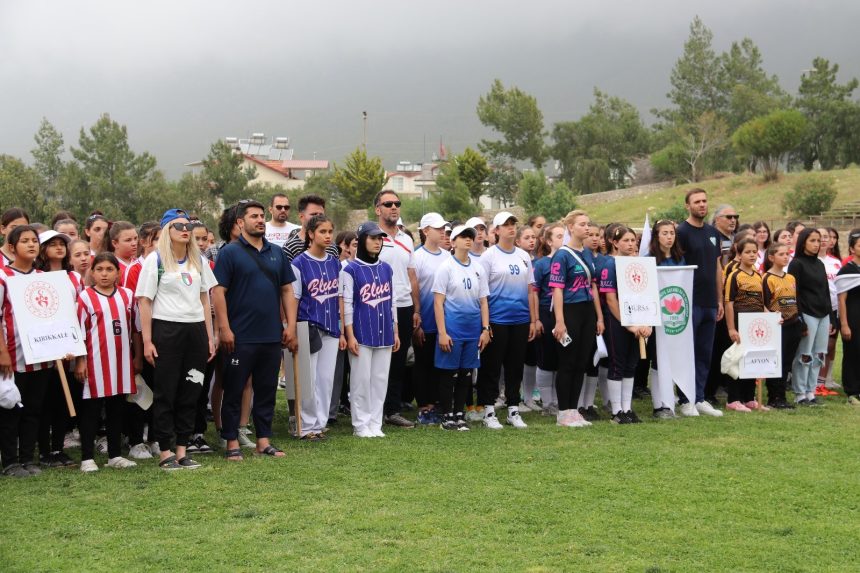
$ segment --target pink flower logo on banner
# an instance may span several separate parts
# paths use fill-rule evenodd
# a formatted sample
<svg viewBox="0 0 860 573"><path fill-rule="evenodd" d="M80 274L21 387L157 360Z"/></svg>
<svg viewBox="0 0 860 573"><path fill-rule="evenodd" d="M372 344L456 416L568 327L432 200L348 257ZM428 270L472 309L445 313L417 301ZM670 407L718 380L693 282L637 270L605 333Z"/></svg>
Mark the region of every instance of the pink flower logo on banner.
<svg viewBox="0 0 860 573"><path fill-rule="evenodd" d="M767 321L763 319L754 319L749 325L747 331L747 340L750 345L759 347L764 346L769 343L772 337L771 327Z"/></svg>
<svg viewBox="0 0 860 573"><path fill-rule="evenodd" d="M39 281L35 281L26 288L24 295L25 302L28 309L31 314L38 318L47 319L53 317L56 313L59 307L59 296L55 288L50 283Z"/></svg>

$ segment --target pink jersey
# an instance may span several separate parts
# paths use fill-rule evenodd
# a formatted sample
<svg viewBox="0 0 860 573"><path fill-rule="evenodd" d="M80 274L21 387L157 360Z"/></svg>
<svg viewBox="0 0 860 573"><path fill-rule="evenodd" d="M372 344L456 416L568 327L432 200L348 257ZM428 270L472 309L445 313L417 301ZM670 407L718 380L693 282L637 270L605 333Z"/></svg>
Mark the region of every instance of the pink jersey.
<svg viewBox="0 0 860 573"><path fill-rule="evenodd" d="M78 317L86 343L88 380L83 389L83 399L108 397L123 394L134 394L136 390L132 361L132 348L131 337L135 316L132 291L118 286L111 296L103 295L90 286L82 292L78 300Z"/></svg>
<svg viewBox="0 0 860 573"><path fill-rule="evenodd" d="M15 316L9 295L6 282L9 277L30 274L20 272L8 266L1 266L0 271L0 300L2 300L2 321L5 340L11 359L12 366L16 372L32 372L53 366L53 363L26 364L20 335L15 322ZM42 273L38 269L30 272Z"/></svg>

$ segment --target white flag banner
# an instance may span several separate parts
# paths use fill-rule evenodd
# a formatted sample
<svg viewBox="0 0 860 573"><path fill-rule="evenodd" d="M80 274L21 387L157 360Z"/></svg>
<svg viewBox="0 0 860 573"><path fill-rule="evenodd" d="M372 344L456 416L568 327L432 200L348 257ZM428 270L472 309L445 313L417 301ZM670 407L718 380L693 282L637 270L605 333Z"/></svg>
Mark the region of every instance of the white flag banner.
<svg viewBox="0 0 860 573"><path fill-rule="evenodd" d="M695 374L694 345L692 321L693 287L694 272L697 266L657 267L660 306L661 324L656 328L657 336L656 342L659 384L656 390L663 404L668 407L674 407L674 386L675 384L691 403L695 402Z"/></svg>
<svg viewBox="0 0 860 573"><path fill-rule="evenodd" d="M740 364L739 375L741 379L772 378L781 377L781 336L780 313L769 312L759 313L740 313L738 320L738 330L744 354Z"/></svg>
<svg viewBox="0 0 860 573"><path fill-rule="evenodd" d="M656 264L654 257L615 257L617 276L617 286L622 326L657 326L661 324L659 293Z"/></svg>
<svg viewBox="0 0 860 573"><path fill-rule="evenodd" d="M844 275L837 275L835 278L835 284L838 295L839 294L846 292L860 285L860 274L846 274Z"/></svg>
<svg viewBox="0 0 860 573"><path fill-rule="evenodd" d="M646 212L641 238L639 252L639 257L649 256L650 244L652 236L648 213Z"/></svg>

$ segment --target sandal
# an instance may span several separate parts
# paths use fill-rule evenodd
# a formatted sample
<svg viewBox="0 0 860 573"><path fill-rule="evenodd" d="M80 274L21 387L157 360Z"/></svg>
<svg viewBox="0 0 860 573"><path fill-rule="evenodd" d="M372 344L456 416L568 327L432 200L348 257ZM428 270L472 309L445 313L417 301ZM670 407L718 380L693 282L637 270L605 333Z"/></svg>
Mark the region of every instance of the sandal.
<svg viewBox="0 0 860 573"><path fill-rule="evenodd" d="M225 459L229 461L243 461L244 459L241 449L238 448L234 449L229 449L224 452Z"/></svg>
<svg viewBox="0 0 860 573"><path fill-rule="evenodd" d="M184 468L177 462L175 455L172 455L159 462L158 466L162 469L166 471L171 471L180 470Z"/></svg>
<svg viewBox="0 0 860 573"><path fill-rule="evenodd" d="M266 446L263 450L255 450L256 454L269 456L276 457L284 457L285 455L283 451L276 447L270 444Z"/></svg>

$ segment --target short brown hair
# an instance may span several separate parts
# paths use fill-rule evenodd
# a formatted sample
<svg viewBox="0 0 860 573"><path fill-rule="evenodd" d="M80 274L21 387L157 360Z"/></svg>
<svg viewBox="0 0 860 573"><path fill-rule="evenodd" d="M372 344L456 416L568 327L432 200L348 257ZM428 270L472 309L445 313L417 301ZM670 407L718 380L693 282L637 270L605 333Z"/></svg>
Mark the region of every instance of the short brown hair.
<svg viewBox="0 0 860 573"><path fill-rule="evenodd" d="M685 204L689 205L690 198L692 195L701 193L707 195L707 193L704 189L698 188L693 188L689 190L688 190L685 196Z"/></svg>

